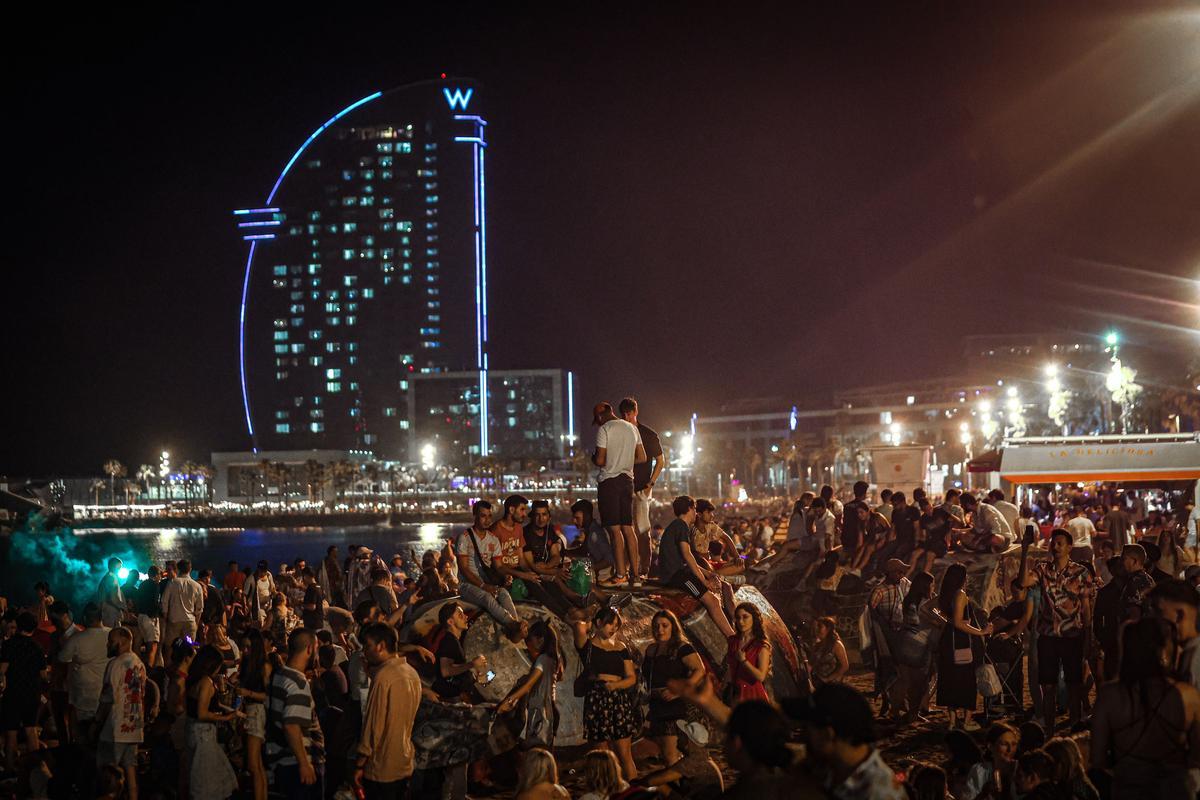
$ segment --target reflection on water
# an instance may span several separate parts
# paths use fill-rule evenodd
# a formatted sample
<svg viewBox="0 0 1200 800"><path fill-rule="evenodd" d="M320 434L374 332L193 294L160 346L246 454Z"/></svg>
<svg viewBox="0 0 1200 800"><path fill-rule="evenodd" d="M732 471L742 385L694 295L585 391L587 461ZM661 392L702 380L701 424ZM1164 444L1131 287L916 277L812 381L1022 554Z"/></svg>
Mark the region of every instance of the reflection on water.
<svg viewBox="0 0 1200 800"><path fill-rule="evenodd" d="M191 559L196 569L210 568L220 576L231 559L243 565L266 559L274 567L302 556L312 565L323 558L329 545L338 546L340 556L345 557L349 544L366 545L387 560L394 554L440 548L457 526L445 523L388 525L373 526L231 529L227 528L193 529L110 528L77 530L76 537L105 537L142 556L147 563L138 565L144 571L149 564L186 557Z"/></svg>

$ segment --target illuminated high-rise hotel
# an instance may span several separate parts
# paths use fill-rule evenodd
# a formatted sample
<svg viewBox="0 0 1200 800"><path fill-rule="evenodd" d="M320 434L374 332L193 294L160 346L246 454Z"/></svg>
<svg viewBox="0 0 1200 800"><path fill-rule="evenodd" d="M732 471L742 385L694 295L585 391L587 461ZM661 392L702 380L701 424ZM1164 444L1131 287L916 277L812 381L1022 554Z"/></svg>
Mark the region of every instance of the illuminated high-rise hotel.
<svg viewBox="0 0 1200 800"><path fill-rule="evenodd" d="M488 455L504 458L555 458L574 442L573 375L560 370L507 371L488 381L488 294L484 96L473 82L443 79L372 93L348 105L317 128L288 159L262 202L234 212L237 229L248 245L240 310L240 378L246 425L255 453L288 453L303 460L300 451L371 453L382 460L417 461L423 449L433 448L450 463L461 464ZM417 393L417 384L441 389Z"/></svg>
<svg viewBox="0 0 1200 800"><path fill-rule="evenodd" d="M262 202L234 212L238 228L248 246L240 319L240 372L246 425L255 450L366 449L398 458L409 452L408 392L414 375L470 369L486 387L487 351L486 125L480 88L467 81L442 81L420 83L365 96L332 116L296 149ZM489 453L487 391L468 392L466 407L478 436L471 454Z"/></svg>

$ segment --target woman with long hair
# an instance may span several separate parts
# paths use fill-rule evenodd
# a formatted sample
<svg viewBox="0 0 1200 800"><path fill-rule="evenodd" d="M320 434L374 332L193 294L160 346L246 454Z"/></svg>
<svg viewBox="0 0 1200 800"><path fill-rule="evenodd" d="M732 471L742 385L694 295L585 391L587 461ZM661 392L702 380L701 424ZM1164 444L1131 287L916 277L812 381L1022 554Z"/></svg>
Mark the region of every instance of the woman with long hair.
<svg viewBox="0 0 1200 800"><path fill-rule="evenodd" d="M541 748L527 750L522 759L516 793L517 800L564 800L569 798L568 791L558 783L557 764L554 757L548 750Z"/></svg>
<svg viewBox="0 0 1200 800"><path fill-rule="evenodd" d="M1092 768L1113 770L1113 798L1134 797L1147 800L1193 797L1197 789L1193 776L1195 768L1200 767L1200 694L1194 687L1171 677L1177 651L1174 625L1162 619L1147 617L1124 626L1122 633L1119 679L1100 687L1093 715L1090 759Z"/></svg>
<svg viewBox="0 0 1200 800"><path fill-rule="evenodd" d="M893 718L899 718L906 722L914 722L918 717L930 684L932 627L921 614L922 605L934 596L934 578L929 572L922 570L913 575L910 588L902 603L903 622L893 654L897 667L898 679L889 690Z"/></svg>
<svg viewBox="0 0 1200 800"><path fill-rule="evenodd" d="M750 700L760 700L771 702L764 683L771 670L771 645L766 636L761 613L755 605L744 601L735 607L734 615L735 633L729 638L727 657L731 705Z"/></svg>
<svg viewBox="0 0 1200 800"><path fill-rule="evenodd" d="M193 800L225 800L238 788L236 775L217 738L217 724L236 720L240 715L238 711L222 711L217 704L215 682L223 664L221 653L214 647L207 645L200 649L188 669L186 681L187 743L189 767L189 797Z"/></svg>
<svg viewBox="0 0 1200 800"><path fill-rule="evenodd" d="M584 765L584 793L579 800L606 800L629 789L629 784L622 780L620 766L614 754L606 750L592 750L586 754Z"/></svg>
<svg viewBox="0 0 1200 800"><path fill-rule="evenodd" d="M1055 769L1053 782L1063 800L1099 800L1099 792L1087 776L1081 751L1074 739L1067 737L1054 737L1045 744L1043 749L1054 760Z"/></svg>
<svg viewBox="0 0 1200 800"><path fill-rule="evenodd" d="M836 629L836 622L832 617L824 616L815 621L816 638L810 652L814 684L818 686L825 683L840 682L849 669L847 650Z"/></svg>
<svg viewBox="0 0 1200 800"><path fill-rule="evenodd" d="M664 766L669 766L683 756L678 749L678 729L676 722L687 717L687 702L668 688L668 681L684 679L691 688L705 679L706 671L701 657L688 640L676 615L668 610L658 610L651 619L652 641L646 649L643 660L643 670L647 675L650 690L649 707L649 734L659 746Z"/></svg>
<svg viewBox="0 0 1200 800"><path fill-rule="evenodd" d="M243 640L243 654L239 674L237 694L244 699L246 765L252 780L254 800L267 800L267 776L263 761L263 750L265 742L267 692L273 667L270 658L271 641L257 628L247 628Z"/></svg>
<svg viewBox="0 0 1200 800"><path fill-rule="evenodd" d="M267 614L264 629L269 632L272 640L278 644L286 643L289 635L297 626L299 620L289 606L287 595L279 590L272 598L272 605Z"/></svg>
<svg viewBox="0 0 1200 800"><path fill-rule="evenodd" d="M986 738L987 746L987 757L972 766L967 775L966 787L961 794L960 800L975 800L987 797L1002 798L1010 794L1020 737L1017 729L1003 722L995 722L988 729Z"/></svg>
<svg viewBox="0 0 1200 800"><path fill-rule="evenodd" d="M947 709L950 728L960 727L971 732L980 727L969 717L976 707L977 695L972 637L989 636L992 630L991 623L980 629L969 620L970 602L964 589L967 575L965 566L956 563L949 566L944 574L936 606L947 622L938 644L938 670L937 703Z"/></svg>
<svg viewBox="0 0 1200 800"><path fill-rule="evenodd" d="M235 643L229 639L225 625L219 622L215 622L205 626L205 639L207 644L212 646L221 653L223 661L222 674L228 676L237 672L240 655L239 649Z"/></svg>
<svg viewBox="0 0 1200 800"><path fill-rule="evenodd" d="M581 676L585 676L588 686L584 699L584 723L586 739L602 749L612 747L616 751L627 781L633 781L638 773L632 754L632 736L641 730L642 720L634 688L639 680L632 650L617 638L623 620L618 610L604 605L592 620L590 635L586 624L576 623L574 637L582 664Z"/></svg>
<svg viewBox="0 0 1200 800"><path fill-rule="evenodd" d="M563 665L557 635L547 620L539 619L531 625L525 639L526 648L533 663L525 678L514 687L499 705L498 712L505 713L512 711L523 697L529 697L524 740L529 745L552 749L557 723L556 700L556 684L562 679Z"/></svg>

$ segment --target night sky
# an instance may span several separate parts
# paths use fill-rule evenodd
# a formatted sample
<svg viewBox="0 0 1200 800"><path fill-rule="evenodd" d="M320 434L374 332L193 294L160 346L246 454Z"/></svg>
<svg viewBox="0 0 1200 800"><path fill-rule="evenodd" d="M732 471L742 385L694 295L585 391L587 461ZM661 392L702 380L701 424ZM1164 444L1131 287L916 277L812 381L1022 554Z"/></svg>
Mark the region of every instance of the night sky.
<svg viewBox="0 0 1200 800"><path fill-rule="evenodd" d="M237 312L244 252L229 211L261 200L291 152L330 114L370 92L445 73L479 79L488 94L489 246L493 368L563 366L580 374L581 404L638 394L646 421L663 427L736 398L778 395L802 400L833 387L954 373L963 334L1122 329L1127 339L1148 344L1181 336L1173 326L1197 325L1195 285L1177 279L1200 277L1200 12L1194 4L1046 3L880 3L802 13L789 4L596 4L565 17L455 4L459 11L387 13L330 4L324 14L221 17L214 6L161 18L60 16L37 27L40 55L10 68L8 136L16 242L3 275L4 383L9 400L0 437L0 475L95 474L108 456L135 467L166 447L180 459L207 460L210 450L247 449L237 378Z"/></svg>

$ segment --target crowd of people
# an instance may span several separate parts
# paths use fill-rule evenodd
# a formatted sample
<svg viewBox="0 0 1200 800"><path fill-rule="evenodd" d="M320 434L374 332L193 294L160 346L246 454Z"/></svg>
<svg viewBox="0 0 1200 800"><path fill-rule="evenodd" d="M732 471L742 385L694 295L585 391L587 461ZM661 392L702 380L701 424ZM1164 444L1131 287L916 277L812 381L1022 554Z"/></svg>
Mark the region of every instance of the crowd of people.
<svg viewBox="0 0 1200 800"><path fill-rule="evenodd" d="M521 799L570 797L564 781L587 800L640 797L1000 798L1190 797L1200 784L1200 642L1194 513L1137 510L1126 496L1071 498L1065 514L1041 495L1018 508L997 491L981 496L951 488L938 498L885 490L874 503L864 481L842 499L828 486L795 500L789 515L744 518L706 499L675 497L665 527L651 524L653 490L666 464L656 433L638 421L637 403L597 404L597 501L571 505L570 541L547 502L518 496L474 502L471 522L437 550L385 559L365 547L327 548L319 560L195 570L189 559L132 565L111 558L91 600L75 609L40 581L28 606L4 610L0 706L7 784L26 797L461 798L511 792ZM794 696L777 696L773 677L783 661L756 602L737 602L736 586L770 577L775 590L807 595L812 614L792 622L800 659ZM881 734L929 719L931 707L945 712L945 762L888 765L875 744ZM850 687L851 654L841 636L838 597L866 593L873 692ZM485 690L496 677L486 654L467 655L466 633L478 620L495 626L495 647L511 648L527 667L500 699ZM576 780L559 775L559 720L567 692L582 702L581 726L589 747ZM1019 566L1004 574L1011 600L984 614L969 580L968 565L1006 558ZM625 626L632 591L668 597L649 621L650 643L635 648ZM706 613L724 640L719 652L691 637L674 610Z"/></svg>

